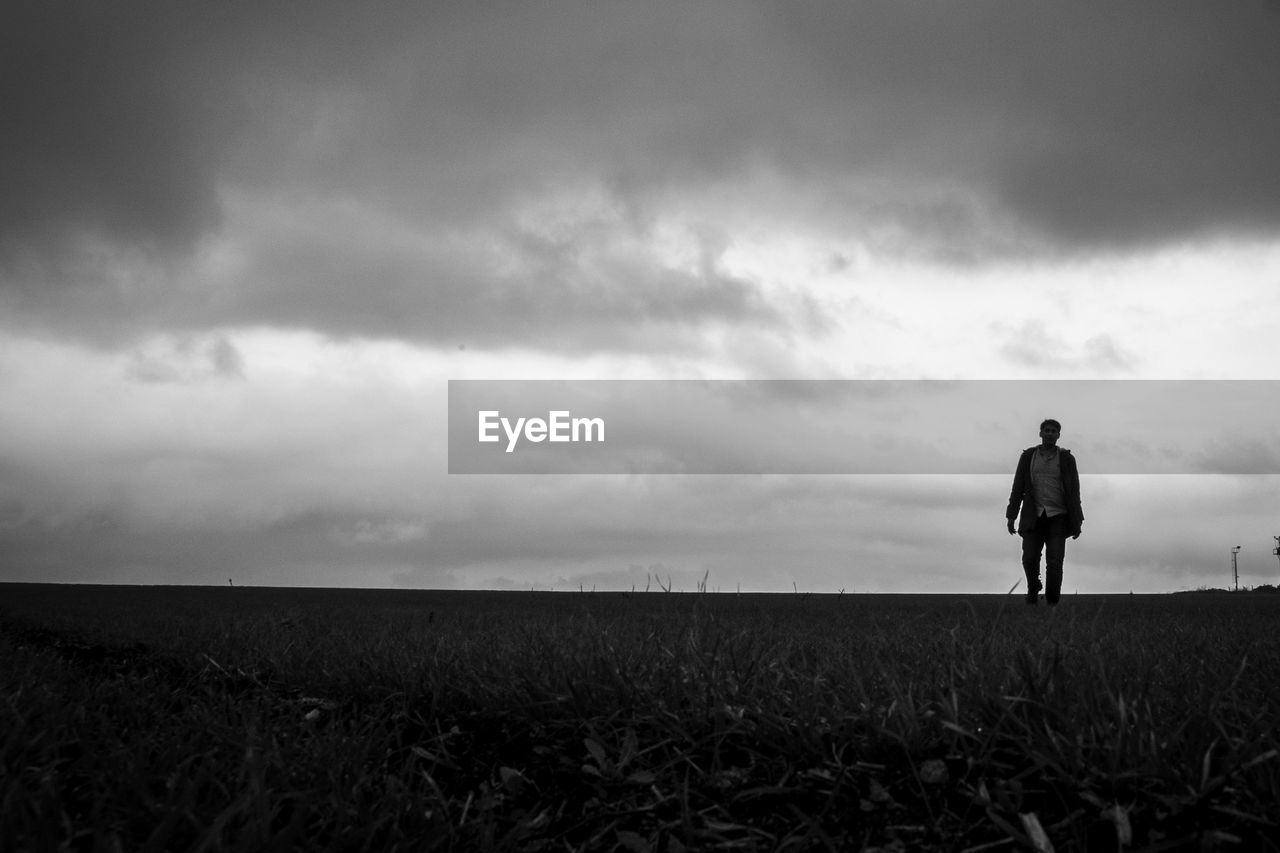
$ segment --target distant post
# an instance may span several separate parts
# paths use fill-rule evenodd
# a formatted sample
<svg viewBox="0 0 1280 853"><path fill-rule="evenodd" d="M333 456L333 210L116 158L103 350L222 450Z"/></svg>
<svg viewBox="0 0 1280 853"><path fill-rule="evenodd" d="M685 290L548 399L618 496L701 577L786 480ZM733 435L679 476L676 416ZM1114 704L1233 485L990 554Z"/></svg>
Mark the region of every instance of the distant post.
<svg viewBox="0 0 1280 853"><path fill-rule="evenodd" d="M1280 536L1274 536L1273 539L1275 539L1277 543L1277 547L1273 549L1273 555L1276 555L1280 560Z"/></svg>
<svg viewBox="0 0 1280 853"><path fill-rule="evenodd" d="M1232 548L1231 553L1233 573L1235 591L1238 591L1238 572L1237 557L1238 553L1241 549L1241 545L1237 545Z"/></svg>

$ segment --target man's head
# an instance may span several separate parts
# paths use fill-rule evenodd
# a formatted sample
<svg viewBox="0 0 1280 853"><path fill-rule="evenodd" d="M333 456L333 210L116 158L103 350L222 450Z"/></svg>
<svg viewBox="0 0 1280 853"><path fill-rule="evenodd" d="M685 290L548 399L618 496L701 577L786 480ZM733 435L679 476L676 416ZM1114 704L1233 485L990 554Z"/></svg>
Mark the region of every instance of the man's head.
<svg viewBox="0 0 1280 853"><path fill-rule="evenodd" d="M1043 446L1055 446L1061 432L1061 425L1056 419L1046 419L1041 423L1039 432Z"/></svg>

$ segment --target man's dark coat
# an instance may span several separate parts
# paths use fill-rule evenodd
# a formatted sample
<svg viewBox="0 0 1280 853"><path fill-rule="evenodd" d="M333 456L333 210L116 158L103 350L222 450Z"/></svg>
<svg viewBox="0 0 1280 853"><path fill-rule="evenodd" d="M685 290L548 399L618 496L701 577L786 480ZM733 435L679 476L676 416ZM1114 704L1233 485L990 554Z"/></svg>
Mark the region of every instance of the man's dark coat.
<svg viewBox="0 0 1280 853"><path fill-rule="evenodd" d="M1035 504L1030 469L1031 458L1039 446L1033 446L1023 451L1018 462L1006 514L1008 521L1018 517L1020 504L1023 510L1016 530L1020 535L1034 528L1040 510ZM1079 476L1076 461L1069 450L1058 447L1058 452L1064 501L1068 516L1068 536L1074 536L1080 533L1084 516L1081 504Z"/></svg>

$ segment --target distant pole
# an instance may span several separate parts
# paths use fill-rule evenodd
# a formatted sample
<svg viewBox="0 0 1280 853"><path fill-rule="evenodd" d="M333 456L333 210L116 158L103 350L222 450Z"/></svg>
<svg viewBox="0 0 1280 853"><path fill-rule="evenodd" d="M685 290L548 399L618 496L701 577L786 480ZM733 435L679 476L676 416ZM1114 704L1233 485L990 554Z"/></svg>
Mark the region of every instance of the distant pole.
<svg viewBox="0 0 1280 853"><path fill-rule="evenodd" d="M1277 543L1277 547L1273 551L1273 555L1276 555L1280 560L1280 536L1274 536L1273 538Z"/></svg>
<svg viewBox="0 0 1280 853"><path fill-rule="evenodd" d="M1235 591L1238 591L1238 571L1237 556L1241 548L1240 544L1233 547L1231 551L1234 585Z"/></svg>

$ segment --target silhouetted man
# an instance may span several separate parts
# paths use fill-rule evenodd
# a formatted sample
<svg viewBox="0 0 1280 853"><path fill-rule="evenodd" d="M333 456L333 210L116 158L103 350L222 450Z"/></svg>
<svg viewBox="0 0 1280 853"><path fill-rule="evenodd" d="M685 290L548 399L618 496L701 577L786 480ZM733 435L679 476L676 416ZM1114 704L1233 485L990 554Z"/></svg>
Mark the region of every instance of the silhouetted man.
<svg viewBox="0 0 1280 853"><path fill-rule="evenodd" d="M1083 517L1078 470L1075 458L1068 449L1056 447L1062 428L1057 420L1047 419L1040 425L1041 444L1024 450L1018 462L1006 514L1008 532L1021 534L1023 540L1022 563L1028 586L1026 602L1033 606L1042 587L1048 605L1056 605L1060 598L1066 537L1077 539L1081 532ZM1040 560L1042 548L1045 554L1046 584L1043 588L1040 580ZM1019 516L1019 506L1022 513L1015 530L1014 519Z"/></svg>

